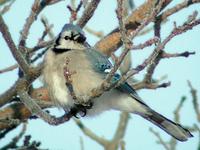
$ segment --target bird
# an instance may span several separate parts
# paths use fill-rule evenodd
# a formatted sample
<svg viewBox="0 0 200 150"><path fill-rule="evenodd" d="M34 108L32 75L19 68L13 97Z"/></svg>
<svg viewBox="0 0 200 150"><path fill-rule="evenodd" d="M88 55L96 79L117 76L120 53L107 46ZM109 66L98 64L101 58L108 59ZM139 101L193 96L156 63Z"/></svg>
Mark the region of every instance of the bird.
<svg viewBox="0 0 200 150"><path fill-rule="evenodd" d="M101 96L91 99L90 98L90 94L92 90L100 86L108 75L108 70L112 68L112 64L107 57L98 50L87 43L85 34L81 28L77 25L71 24L65 24L61 31L58 35L53 45L49 48L45 54L44 61L44 65L42 73L43 75L44 84L47 88L51 99L59 108L62 108L66 111L74 111L75 115L79 110L85 113L84 115L91 117L100 114L105 111L112 110L116 110L130 113L138 115L154 124L176 139L180 141L187 141L191 137L193 137L189 130L167 118L154 110L143 101L136 92L131 85L128 84L128 82L124 82L117 87L104 92ZM111 81L116 82L120 79L121 75L116 73L113 77Z"/></svg>

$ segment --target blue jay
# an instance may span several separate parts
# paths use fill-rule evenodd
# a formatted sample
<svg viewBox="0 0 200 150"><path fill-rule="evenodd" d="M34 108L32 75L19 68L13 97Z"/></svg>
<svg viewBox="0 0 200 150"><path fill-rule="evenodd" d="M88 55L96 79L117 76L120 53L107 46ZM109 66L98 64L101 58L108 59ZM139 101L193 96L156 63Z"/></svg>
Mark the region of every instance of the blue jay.
<svg viewBox="0 0 200 150"><path fill-rule="evenodd" d="M50 96L51 100L58 106L68 111L76 108L87 109L86 116L92 116L111 109L137 114L140 116L153 123L178 140L181 141L185 141L193 135L187 130L180 125L168 119L162 115L158 113L151 108L144 102L141 99L133 88L126 82L122 84L118 87L105 92L99 97L90 100L90 96L89 93L94 89L100 86L108 74L105 70L110 69L112 65L106 56L105 56L95 49L90 47L86 43L86 38L81 28L75 25L70 24L66 24L60 33L55 41L54 45L48 49L45 55L44 62L43 76L45 85L48 89ZM67 60L67 68L69 72L73 72L70 77L73 92L77 99L74 99L71 94L69 87L65 84L67 83L66 78L64 74L64 69L66 65ZM116 74L113 78L113 82L116 82L121 76ZM91 101L92 105L88 105L89 101Z"/></svg>

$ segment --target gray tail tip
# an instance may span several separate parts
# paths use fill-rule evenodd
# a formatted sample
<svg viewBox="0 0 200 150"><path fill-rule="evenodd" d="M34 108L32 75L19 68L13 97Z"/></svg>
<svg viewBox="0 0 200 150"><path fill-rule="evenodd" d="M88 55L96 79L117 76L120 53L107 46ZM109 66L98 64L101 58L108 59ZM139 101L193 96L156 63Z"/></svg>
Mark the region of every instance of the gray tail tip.
<svg viewBox="0 0 200 150"><path fill-rule="evenodd" d="M189 131L187 138L184 140L182 141L187 141L189 138L193 138L194 137L193 134L192 135Z"/></svg>
<svg viewBox="0 0 200 150"><path fill-rule="evenodd" d="M190 138L194 137L192 133L187 129L178 124L176 125L183 129L184 137L182 138L177 139L175 136L175 138L180 141L182 142L186 141Z"/></svg>

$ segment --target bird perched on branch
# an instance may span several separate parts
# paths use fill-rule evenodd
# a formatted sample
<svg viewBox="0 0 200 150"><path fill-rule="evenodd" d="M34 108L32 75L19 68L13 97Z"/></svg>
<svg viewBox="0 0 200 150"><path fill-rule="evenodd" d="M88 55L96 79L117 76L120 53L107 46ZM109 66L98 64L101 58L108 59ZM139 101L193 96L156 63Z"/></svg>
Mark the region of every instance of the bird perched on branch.
<svg viewBox="0 0 200 150"><path fill-rule="evenodd" d="M90 99L91 95L91 91L100 86L103 82L107 75L106 70L112 68L112 65L106 56L105 56L95 49L90 47L86 43L86 38L81 28L75 25L70 24L66 24L58 36L53 46L49 48L45 56L44 63L44 67L43 71L44 81L47 87L52 101L54 101L56 105L62 108L67 111L74 111L75 115L80 111L84 112L86 116L90 116L101 113L101 112L112 109L123 111L139 115L140 116L153 123L178 140L181 141L185 141L193 135L187 130L180 125L168 119L155 111L142 101L133 88L126 82L117 87L105 92L99 97L93 98L95 99ZM111 81L115 82L120 79L120 75L116 74Z"/></svg>

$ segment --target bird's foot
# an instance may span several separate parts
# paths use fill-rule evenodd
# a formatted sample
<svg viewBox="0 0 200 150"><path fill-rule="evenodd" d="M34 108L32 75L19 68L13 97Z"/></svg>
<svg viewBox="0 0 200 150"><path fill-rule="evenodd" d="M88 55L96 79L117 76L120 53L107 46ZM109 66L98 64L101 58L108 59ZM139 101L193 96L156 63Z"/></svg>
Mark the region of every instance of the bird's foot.
<svg viewBox="0 0 200 150"><path fill-rule="evenodd" d="M77 104L77 103L73 106L75 107L72 107L70 111L74 117L78 118L80 117L78 116L83 117L87 115L87 110L92 108L93 104L92 102L88 103L86 104L88 105L82 104Z"/></svg>

